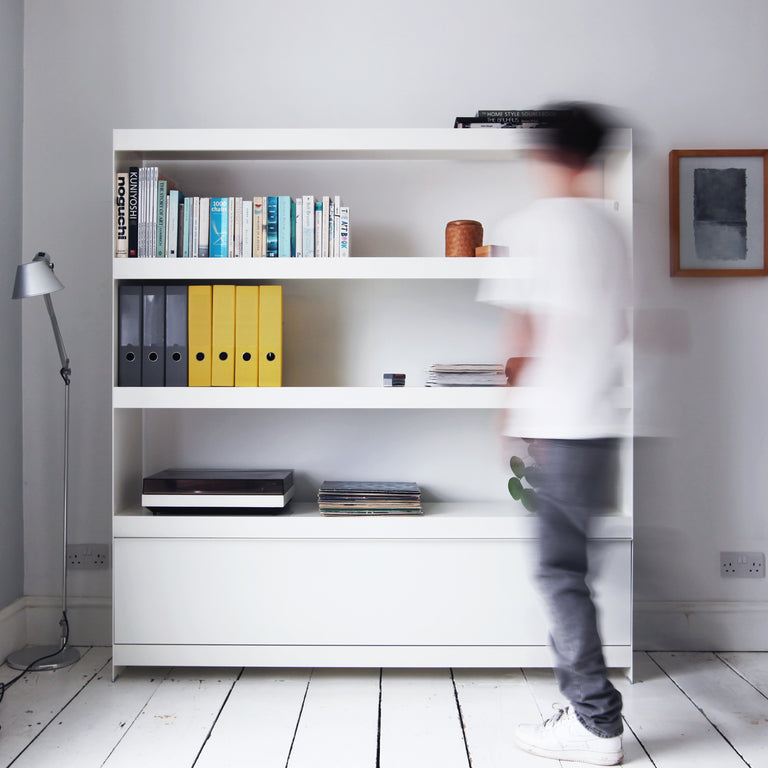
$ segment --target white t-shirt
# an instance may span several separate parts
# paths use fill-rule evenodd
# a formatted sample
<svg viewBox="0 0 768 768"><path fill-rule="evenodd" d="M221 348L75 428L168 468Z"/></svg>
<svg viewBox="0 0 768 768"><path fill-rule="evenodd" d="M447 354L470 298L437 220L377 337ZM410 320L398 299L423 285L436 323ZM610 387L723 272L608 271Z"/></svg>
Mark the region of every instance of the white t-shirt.
<svg viewBox="0 0 768 768"><path fill-rule="evenodd" d="M510 309L530 312L533 322L533 355L522 371L517 385L536 388L535 404L529 408L508 410L505 432L510 436L579 439L625 435L625 415L617 399L617 388L622 384L628 346L628 309L631 279L626 242L604 200L577 198L546 198L505 219L494 233L491 242L509 247L509 258L528 257L533 261L530 281L498 280L482 285L478 298Z"/></svg>

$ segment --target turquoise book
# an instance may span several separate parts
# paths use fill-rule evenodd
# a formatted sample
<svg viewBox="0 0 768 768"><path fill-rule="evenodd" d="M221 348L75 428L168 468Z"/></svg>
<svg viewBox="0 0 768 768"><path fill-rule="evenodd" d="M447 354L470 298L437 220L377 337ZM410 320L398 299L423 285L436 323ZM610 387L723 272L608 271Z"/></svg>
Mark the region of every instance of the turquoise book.
<svg viewBox="0 0 768 768"><path fill-rule="evenodd" d="M212 197L210 200L210 223L209 258L228 258L229 214L227 197Z"/></svg>
<svg viewBox="0 0 768 768"><path fill-rule="evenodd" d="M266 251L267 257L278 257L278 196L267 196L267 225L266 234L267 238Z"/></svg>
<svg viewBox="0 0 768 768"><path fill-rule="evenodd" d="M278 196L278 257L292 257L291 239L292 225L294 218L292 214L292 200L290 196Z"/></svg>

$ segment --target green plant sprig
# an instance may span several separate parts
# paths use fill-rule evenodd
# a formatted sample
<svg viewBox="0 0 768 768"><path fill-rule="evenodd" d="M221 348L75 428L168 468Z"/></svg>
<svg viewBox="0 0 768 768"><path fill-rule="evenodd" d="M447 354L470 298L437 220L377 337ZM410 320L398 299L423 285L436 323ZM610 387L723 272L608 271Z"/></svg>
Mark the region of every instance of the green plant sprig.
<svg viewBox="0 0 768 768"><path fill-rule="evenodd" d="M526 510L530 512L537 511L538 502L536 488L540 485L541 477L541 469L534 463L527 465L520 456L511 456L510 465L513 475L508 482L508 490L513 499L521 502Z"/></svg>

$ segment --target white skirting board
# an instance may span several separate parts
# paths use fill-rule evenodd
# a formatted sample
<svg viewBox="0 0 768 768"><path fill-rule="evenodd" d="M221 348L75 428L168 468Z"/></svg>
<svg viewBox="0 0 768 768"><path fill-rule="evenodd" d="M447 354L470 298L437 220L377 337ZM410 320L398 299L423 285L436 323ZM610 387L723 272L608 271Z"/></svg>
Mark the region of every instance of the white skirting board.
<svg viewBox="0 0 768 768"><path fill-rule="evenodd" d="M12 652L26 645L27 641L26 612L26 599L21 597L0 611L0 660L4 660Z"/></svg>
<svg viewBox="0 0 768 768"><path fill-rule="evenodd" d="M710 650L733 651L768 651L768 604L756 601L750 602L664 602L636 601L634 609L634 650ZM28 644L56 643L58 637L58 623L60 615L60 601L54 597L22 597L0 611L0 660L11 652ZM111 599L106 597L70 598L68 608L72 643L78 645L112 645Z"/></svg>
<svg viewBox="0 0 768 768"><path fill-rule="evenodd" d="M9 653L27 645L57 644L60 635L61 599L56 597L27 596L20 598L0 612L0 660L4 660ZM72 597L68 599L67 615L70 627L70 645L92 646L109 646L112 642L111 619L111 597Z"/></svg>
<svg viewBox="0 0 768 768"><path fill-rule="evenodd" d="M639 651L768 651L768 603L756 601L730 602L700 601L695 602L661 601L634 601L634 648Z"/></svg>

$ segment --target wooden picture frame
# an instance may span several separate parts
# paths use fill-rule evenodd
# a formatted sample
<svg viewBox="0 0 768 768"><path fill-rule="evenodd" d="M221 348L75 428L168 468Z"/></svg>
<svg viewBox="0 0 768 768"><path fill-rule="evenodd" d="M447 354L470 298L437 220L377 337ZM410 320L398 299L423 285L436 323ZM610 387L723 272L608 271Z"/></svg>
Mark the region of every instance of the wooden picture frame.
<svg viewBox="0 0 768 768"><path fill-rule="evenodd" d="M768 150L672 150L669 155L670 211L670 276L716 277L761 276L768 275L768 239L765 234L768 217Z"/></svg>

